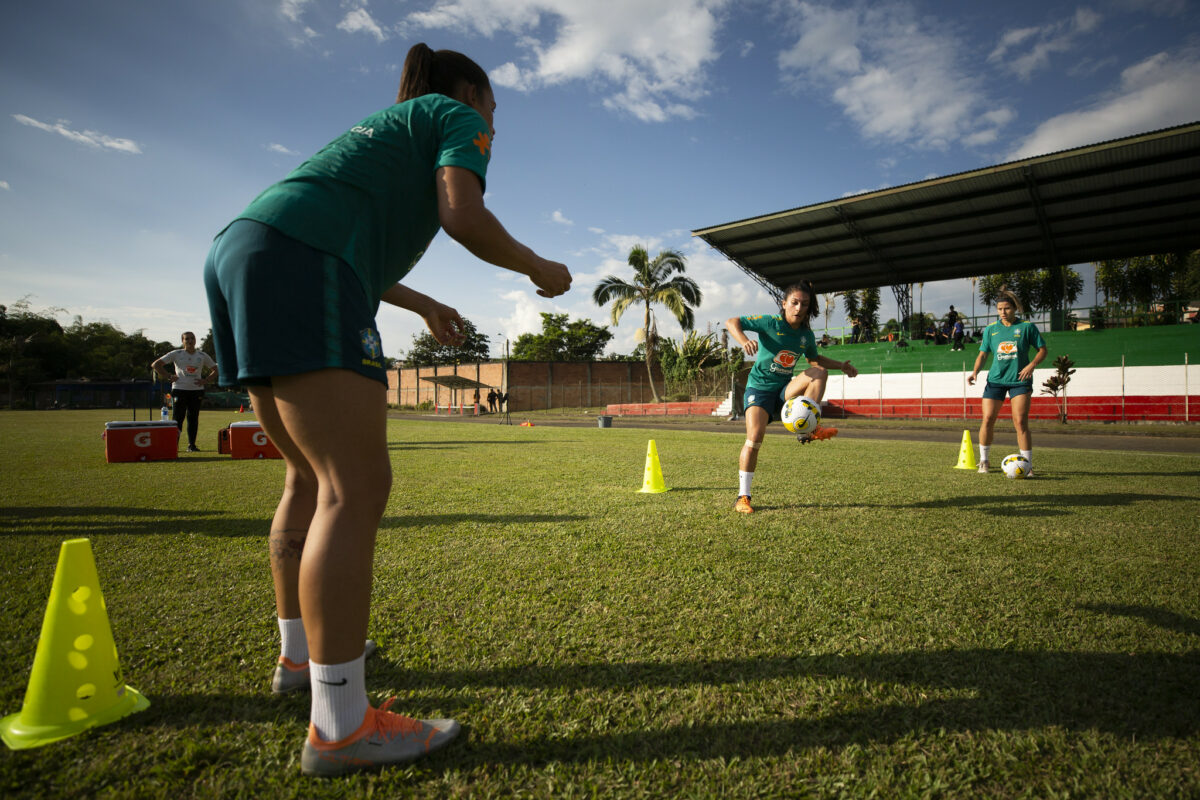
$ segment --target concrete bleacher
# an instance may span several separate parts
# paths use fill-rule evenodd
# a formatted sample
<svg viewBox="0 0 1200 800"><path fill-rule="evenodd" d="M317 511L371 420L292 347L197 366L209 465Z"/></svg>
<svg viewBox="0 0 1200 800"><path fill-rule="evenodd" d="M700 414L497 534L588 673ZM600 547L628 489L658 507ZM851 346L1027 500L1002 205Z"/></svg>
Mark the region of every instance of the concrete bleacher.
<svg viewBox="0 0 1200 800"><path fill-rule="evenodd" d="M1200 346L1200 325L1181 325L1068 332L1042 332L1050 352L1035 374L1035 389L1030 414L1033 419L1055 419L1061 414L1058 400L1042 391L1042 383L1053 371L1054 358L1069 355L1077 372L1067 392L1067 414L1073 419L1108 421L1197 421L1200 416L1200 371L1195 362ZM969 388L965 379L978 353L978 343L966 344L964 351L918 341L900 349L887 342L823 347L820 353L838 361L850 360L859 370L859 377L846 382L841 373L833 370L823 406L828 417L925 418L979 418L981 383ZM659 415L728 413L725 404L709 403L609 404L606 413L614 415Z"/></svg>
<svg viewBox="0 0 1200 800"><path fill-rule="evenodd" d="M1121 356L1125 355L1125 366L1158 366L1183 364L1186 352L1193 364L1200 354L1200 325L1180 324L1178 325L1065 332L1041 332L1049 350L1047 366L1060 355L1069 355L1076 367L1118 367L1122 365ZM949 344L937 345L912 340L905 348L886 342L831 346L821 349L822 354L840 361L849 360L861 372L882 373L935 372L952 372L971 369L978 352L978 342L965 344L962 351L953 351Z"/></svg>

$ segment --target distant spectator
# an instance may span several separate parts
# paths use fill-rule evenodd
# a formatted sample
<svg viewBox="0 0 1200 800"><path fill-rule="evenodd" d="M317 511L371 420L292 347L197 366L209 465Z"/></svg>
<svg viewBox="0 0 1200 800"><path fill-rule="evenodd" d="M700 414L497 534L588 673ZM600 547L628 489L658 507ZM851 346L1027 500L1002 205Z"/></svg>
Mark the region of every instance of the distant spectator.
<svg viewBox="0 0 1200 800"><path fill-rule="evenodd" d="M963 323L961 319L956 319L954 323L952 335L953 337L953 345L952 350L964 350L964 341L965 331Z"/></svg>
<svg viewBox="0 0 1200 800"><path fill-rule="evenodd" d="M198 431L198 417L206 385L216 381L218 374L216 362L206 353L196 348L196 337L192 331L183 332L181 339L183 347L169 352L153 362L151 368L161 379L173 381L171 393L174 403L174 420L182 433L185 419L187 423L188 452L197 452L196 440ZM174 364L174 373L167 372L167 364Z"/></svg>
<svg viewBox="0 0 1200 800"><path fill-rule="evenodd" d="M827 333L824 333L818 343L819 346L824 347L830 346L831 340Z"/></svg>
<svg viewBox="0 0 1200 800"><path fill-rule="evenodd" d="M489 412L494 413L496 412L497 402L497 394L494 388L490 388L487 398Z"/></svg>
<svg viewBox="0 0 1200 800"><path fill-rule="evenodd" d="M950 305L948 315L947 313L946 319L947 325L952 328L960 316L956 311L953 305Z"/></svg>
<svg viewBox="0 0 1200 800"><path fill-rule="evenodd" d="M861 324L859 318L851 318L851 343L856 343L859 341L861 333Z"/></svg>
<svg viewBox="0 0 1200 800"><path fill-rule="evenodd" d="M479 407L481 399L480 390L476 388L473 395L473 403L476 409Z"/></svg>

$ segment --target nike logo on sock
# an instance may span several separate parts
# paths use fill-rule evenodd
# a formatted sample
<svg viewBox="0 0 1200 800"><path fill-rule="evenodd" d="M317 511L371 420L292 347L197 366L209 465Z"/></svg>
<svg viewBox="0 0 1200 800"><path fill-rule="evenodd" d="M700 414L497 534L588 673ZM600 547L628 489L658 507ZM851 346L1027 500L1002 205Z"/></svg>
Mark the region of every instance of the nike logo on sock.
<svg viewBox="0 0 1200 800"><path fill-rule="evenodd" d="M330 682L322 680L318 680L321 684L332 686L340 686L348 684L348 680L344 678L339 682Z"/></svg>

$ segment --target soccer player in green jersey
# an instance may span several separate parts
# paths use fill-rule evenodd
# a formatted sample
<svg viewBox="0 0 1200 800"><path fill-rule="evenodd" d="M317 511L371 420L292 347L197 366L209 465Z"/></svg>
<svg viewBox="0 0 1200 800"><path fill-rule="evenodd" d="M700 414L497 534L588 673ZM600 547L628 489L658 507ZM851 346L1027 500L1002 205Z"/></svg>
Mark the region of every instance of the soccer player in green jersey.
<svg viewBox="0 0 1200 800"><path fill-rule="evenodd" d="M400 283L441 228L481 260L528 276L541 296L554 297L570 289L571 275L564 264L547 260L513 238L483 204L485 176L491 153L495 99L486 73L466 55L417 44L407 54L396 104L366 117L260 195L215 239L204 271L222 383L247 385L259 421L286 461L284 489L270 530L270 556L282 645L272 690L312 689L310 728L300 756L304 774L330 775L409 761L448 743L460 730L455 720L415 720L369 704L365 690L364 657L374 646L366 639L376 532L390 494L392 478L386 432L386 376L375 315L381 301L418 313L440 344L461 344L465 324L456 310Z"/></svg>
<svg viewBox="0 0 1200 800"><path fill-rule="evenodd" d="M999 320L985 328L972 374L966 380L973 385L989 354L994 354L983 392L981 426L979 432L979 473L985 474L990 470L989 455L995 424L1006 395L1011 398L1011 411L1020 452L1032 465L1032 440L1028 425L1034 370L1047 357L1047 348L1035 324L1017 319L1020 307L1015 296L1009 292L1001 292L996 304ZM1028 352L1037 349L1031 360ZM1027 477L1033 477L1032 469Z"/></svg>
<svg viewBox="0 0 1200 800"><path fill-rule="evenodd" d="M816 294L810 281L801 281L786 288L780 314L729 318L725 326L747 355L755 357L743 401L746 425L746 440L739 456L739 493L734 509L741 513L753 513L750 503L751 487L760 448L769 422L778 418L786 401L801 395L807 396L819 405L826 389L829 369L839 369L852 378L859 374L849 361L841 362L819 354L809 321L819 313L815 300ZM812 434L797 436L801 443L829 438L836 434L837 429L818 427ZM810 365L806 369L796 374L795 366L802 359ZM746 331L757 333L757 340L748 338Z"/></svg>

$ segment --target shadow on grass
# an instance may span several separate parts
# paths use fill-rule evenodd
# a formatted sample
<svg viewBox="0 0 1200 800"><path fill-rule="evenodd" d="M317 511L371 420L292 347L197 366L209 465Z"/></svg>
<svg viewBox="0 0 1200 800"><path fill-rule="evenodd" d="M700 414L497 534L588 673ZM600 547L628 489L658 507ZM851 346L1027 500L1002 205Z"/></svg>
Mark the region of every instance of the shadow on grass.
<svg viewBox="0 0 1200 800"><path fill-rule="evenodd" d="M455 448L469 446L510 445L549 444L545 441L515 440L447 440L445 441L396 442L389 443L388 450L433 450Z"/></svg>
<svg viewBox="0 0 1200 800"><path fill-rule="evenodd" d="M544 736L518 741L472 741L469 736L450 751L456 770L500 764L538 766L553 762L622 761L773 757L801 749L875 745L926 734L1014 732L1056 727L1075 732L1097 731L1132 741L1195 736L1200 730L1200 696L1194 690L1200 671L1200 654L1064 652L965 650L841 656L831 655L657 663L596 663L559 666L523 665L506 668L438 672L376 667L368 677L369 688L392 686L417 694L404 697L402 712L418 716L456 711L473 703L463 694L484 686L565 692L610 692L614 705L623 703L622 693L703 686L737 686L757 682L803 679L813 684L789 694L822 699L820 712L808 716L781 706L757 718L697 724L694 720L648 730ZM124 725L171 728L233 719L253 723L301 724L307 715L307 699L267 697L263 696L157 692L151 709L123 720ZM957 691L968 696L903 703L873 693L890 694L897 684L937 691ZM604 720L588 719L586 725L593 728ZM762 692L755 691L755 704L762 704Z"/></svg>
<svg viewBox="0 0 1200 800"><path fill-rule="evenodd" d="M943 508L961 510L974 507L980 510L1012 517L1051 516L1063 516L1072 514L1074 509L1092 507L1112 507L1132 505L1138 503L1155 503L1166 500L1192 501L1195 497L1174 495L1126 493L1104 493L1100 494L1068 494L1040 497L1012 495L978 496L965 496L905 504L888 505L889 508L936 509Z"/></svg>
<svg viewBox="0 0 1200 800"><path fill-rule="evenodd" d="M1164 629L1188 634L1200 637L1200 620L1182 615L1163 609L1148 606L1107 604L1080 604L1076 607L1081 609L1114 616L1140 617L1150 623Z"/></svg>
<svg viewBox="0 0 1200 800"><path fill-rule="evenodd" d="M772 715L768 718L704 724L687 723L649 731L603 733L569 737L543 737L517 743L473 742L455 761L456 767L502 763L539 764L556 761L746 758L781 755L796 749L885 743L924 733L1014 731L1054 727L1075 731L1099 731L1130 740L1194 736L1200 729L1200 696L1193 690L1200 675L1200 655L1031 652L1000 650L974 650L851 656L820 656L651 664L596 664L561 667L522 666L512 669L441 673L397 673L396 680L407 688L488 685L562 689L592 689L617 692L645 688L732 684L795 678L841 683L840 709L827 707L819 716ZM969 692L974 696L898 705L894 700L872 701L869 692L899 684ZM374 684L388 676L376 674Z"/></svg>
<svg viewBox="0 0 1200 800"><path fill-rule="evenodd" d="M1091 476L1111 478L1116 477L1144 478L1149 477L1200 477L1200 470L1154 471L1121 472L1097 470L1060 470L1056 469L1052 474L1056 476ZM1035 478L1040 482L1044 476L1039 475Z"/></svg>
<svg viewBox="0 0 1200 800"><path fill-rule="evenodd" d="M82 537L112 535L178 535L195 534L214 537L252 536L266 538L270 523L270 510L261 518L231 518L219 512L193 510L184 512L132 507L16 507L0 508L0 536L33 535L77 536ZM464 514L431 514L385 517L380 526L381 534L391 529L461 524L465 522L498 526L516 524L573 522L587 518L579 515L531 514Z"/></svg>
<svg viewBox="0 0 1200 800"><path fill-rule="evenodd" d="M466 522L489 525L500 525L542 523L560 523L589 519L585 516L560 514L497 514L475 513L454 513L452 514L432 514L384 517L379 527L380 534L386 533L390 528L405 528L460 524Z"/></svg>
<svg viewBox="0 0 1200 800"><path fill-rule="evenodd" d="M189 533L201 533L207 535L264 535L263 526L270 518L261 520L230 519L217 512L203 510L182 512L140 507L63 506L59 507L12 507L0 508L0 536L24 535L87 536L117 534L150 535Z"/></svg>

